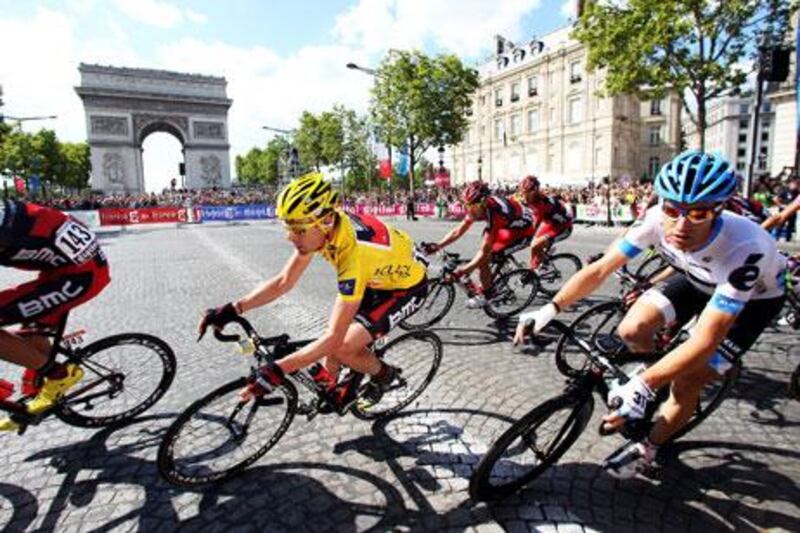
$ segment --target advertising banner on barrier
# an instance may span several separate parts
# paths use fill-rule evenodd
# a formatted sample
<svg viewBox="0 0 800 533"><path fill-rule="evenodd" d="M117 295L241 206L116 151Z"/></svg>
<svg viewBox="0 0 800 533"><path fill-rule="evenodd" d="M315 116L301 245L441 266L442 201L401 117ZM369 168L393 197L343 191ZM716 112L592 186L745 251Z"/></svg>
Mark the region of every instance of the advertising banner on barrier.
<svg viewBox="0 0 800 533"><path fill-rule="evenodd" d="M101 225L126 225L156 223L166 223L187 222L187 209L174 207L153 207L136 209L126 208L101 208L99 211Z"/></svg>
<svg viewBox="0 0 800 533"><path fill-rule="evenodd" d="M74 211L69 211L68 214L81 222L90 228L95 228L100 226L101 222L99 212L96 210L78 210Z"/></svg>
<svg viewBox="0 0 800 533"><path fill-rule="evenodd" d="M607 210L606 206L599 206L591 204L576 204L576 221L583 222L590 222L603 223L607 222L608 218ZM634 217L631 206L626 205L612 206L611 213L611 218L612 222L628 223L633 222Z"/></svg>
<svg viewBox="0 0 800 533"><path fill-rule="evenodd" d="M248 220L271 219L275 217L275 210L274 206L262 204L247 204L245 205L229 205L223 206L203 205L198 208L199 213L199 217L202 222L238 220Z"/></svg>

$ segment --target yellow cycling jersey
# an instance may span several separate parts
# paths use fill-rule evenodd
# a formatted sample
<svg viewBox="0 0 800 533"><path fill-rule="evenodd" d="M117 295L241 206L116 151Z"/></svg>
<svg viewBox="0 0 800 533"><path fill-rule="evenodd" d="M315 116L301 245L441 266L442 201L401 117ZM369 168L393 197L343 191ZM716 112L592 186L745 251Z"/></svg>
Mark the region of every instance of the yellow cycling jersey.
<svg viewBox="0 0 800 533"><path fill-rule="evenodd" d="M406 233L396 229L369 215L356 215L338 211L339 216L331 238L319 253L336 268L339 296L343 301L353 301L362 299L366 288L381 290L396 290L409 288L422 281L426 273L426 267L415 254L414 243Z"/></svg>

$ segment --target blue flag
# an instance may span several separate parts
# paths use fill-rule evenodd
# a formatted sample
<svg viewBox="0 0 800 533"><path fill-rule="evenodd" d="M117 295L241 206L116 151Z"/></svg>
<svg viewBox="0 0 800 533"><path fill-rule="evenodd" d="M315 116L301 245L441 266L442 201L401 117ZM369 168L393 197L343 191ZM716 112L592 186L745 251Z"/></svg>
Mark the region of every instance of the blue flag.
<svg viewBox="0 0 800 533"><path fill-rule="evenodd" d="M407 153L401 152L395 165L395 170L396 174L400 176L404 176L408 175L410 166L410 159Z"/></svg>

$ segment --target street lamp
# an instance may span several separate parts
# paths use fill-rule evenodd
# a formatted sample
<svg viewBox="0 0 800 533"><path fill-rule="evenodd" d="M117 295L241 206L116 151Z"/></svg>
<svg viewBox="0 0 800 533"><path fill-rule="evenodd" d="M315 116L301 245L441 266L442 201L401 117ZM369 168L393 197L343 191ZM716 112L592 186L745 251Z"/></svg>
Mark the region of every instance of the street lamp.
<svg viewBox="0 0 800 533"><path fill-rule="evenodd" d="M6 115L0 114L0 123L4 123L5 119L13 120L17 122L17 126L21 131L21 126L22 122L30 121L43 120L50 120L58 118L56 115L40 116L21 117L17 117Z"/></svg>
<svg viewBox="0 0 800 533"><path fill-rule="evenodd" d="M299 165L299 156L296 148L293 143L290 142L288 152L288 160L289 158L287 175L284 178L284 183L280 185L283 185L287 184L290 178L296 177ZM289 130L267 126L262 126L262 129L290 136L296 134L297 130L293 129Z"/></svg>

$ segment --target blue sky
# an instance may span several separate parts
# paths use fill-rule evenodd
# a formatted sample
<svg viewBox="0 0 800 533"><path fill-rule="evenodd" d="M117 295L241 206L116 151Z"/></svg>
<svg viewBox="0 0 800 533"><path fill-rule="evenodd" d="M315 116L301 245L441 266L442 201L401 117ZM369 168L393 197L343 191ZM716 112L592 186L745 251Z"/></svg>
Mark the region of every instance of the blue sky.
<svg viewBox="0 0 800 533"><path fill-rule="evenodd" d="M229 97L235 100L228 119L232 163L234 156L268 140L260 124L292 128L302 110L320 111L338 103L366 112L371 79L343 67L349 61L374 66L388 48L420 48L428 53L455 52L471 65L492 51L492 34L499 33L513 39L527 40L565 25L575 0L329 0L306 1L244 0L175 2L168 0L92 0L28 1L0 0L0 32L6 43L21 43L18 54L6 47L0 58L0 82L4 90L6 115L58 114L58 119L46 124L66 140L85 140L86 130L81 104L73 89L79 82L77 67L80 62L165 69L226 76ZM147 189L159 189L168 182L180 156L178 142L156 133L145 141L145 176ZM41 127L45 123L28 123L27 129Z"/></svg>

